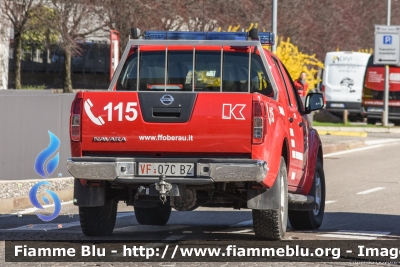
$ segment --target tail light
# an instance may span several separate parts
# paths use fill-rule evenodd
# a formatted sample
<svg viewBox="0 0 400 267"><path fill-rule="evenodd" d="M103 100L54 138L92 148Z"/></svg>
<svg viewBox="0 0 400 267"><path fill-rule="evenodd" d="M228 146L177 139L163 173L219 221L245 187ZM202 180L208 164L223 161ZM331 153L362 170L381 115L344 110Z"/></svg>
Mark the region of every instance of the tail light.
<svg viewBox="0 0 400 267"><path fill-rule="evenodd" d="M265 129L265 113L266 115L264 103L260 101L256 100L254 101L253 102L253 134L252 143L255 144L259 144L263 142L264 135Z"/></svg>
<svg viewBox="0 0 400 267"><path fill-rule="evenodd" d="M75 99L72 104L71 110L70 123L70 139L73 141L81 141L81 121L82 103L82 99Z"/></svg>

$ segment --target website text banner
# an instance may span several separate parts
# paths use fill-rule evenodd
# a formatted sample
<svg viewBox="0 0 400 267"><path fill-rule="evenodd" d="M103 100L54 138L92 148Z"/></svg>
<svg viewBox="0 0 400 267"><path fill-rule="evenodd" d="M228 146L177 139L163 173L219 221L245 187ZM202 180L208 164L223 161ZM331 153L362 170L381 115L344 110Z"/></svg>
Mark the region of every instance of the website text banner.
<svg viewBox="0 0 400 267"><path fill-rule="evenodd" d="M86 243L82 241L6 241L5 248L5 262L231 262L235 261L246 262L266 262L279 261L302 262L345 262L399 264L400 260L400 240L348 241L350 240L338 241L322 240L316 241L297 241L293 240L276 242L268 241L183 241L167 243L163 242L119 242L102 240L101 242Z"/></svg>

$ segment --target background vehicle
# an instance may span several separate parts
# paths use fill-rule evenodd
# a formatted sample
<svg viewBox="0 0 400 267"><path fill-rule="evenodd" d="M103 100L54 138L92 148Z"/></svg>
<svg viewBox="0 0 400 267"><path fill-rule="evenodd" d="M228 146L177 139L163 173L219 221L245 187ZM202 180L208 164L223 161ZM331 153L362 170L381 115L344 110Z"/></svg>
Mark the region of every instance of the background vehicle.
<svg viewBox="0 0 400 267"><path fill-rule="evenodd" d="M361 111L361 103L363 83L365 71L370 54L355 52L327 52L325 59L325 68L323 75L322 92L324 93L326 101L326 110L336 114L341 115L344 110L348 110L349 114L360 115Z"/></svg>
<svg viewBox="0 0 400 267"><path fill-rule="evenodd" d="M110 63L109 54L109 45L105 43L93 42L83 42L78 44L78 50L80 54L75 56L71 58L71 67L73 72L90 73L109 73L109 61ZM56 49L53 53L51 59L51 63L62 65L64 62L64 53L60 50Z"/></svg>
<svg viewBox="0 0 400 267"><path fill-rule="evenodd" d="M385 80L385 65L373 65L373 55L371 55L369 59L364 82L362 104L362 115L367 118L368 123L375 124L377 121L381 121L382 116ZM398 123L400 120L400 66L389 66L389 112L388 117L389 119Z"/></svg>
<svg viewBox="0 0 400 267"><path fill-rule="evenodd" d="M274 54L262 48L262 43L273 39L269 33L236 33L172 32L146 31L143 39L129 41L111 82L108 92L79 92L71 106L71 157L67 163L68 170L75 178L74 197L79 208L82 231L86 235L107 235L113 232L118 200L134 206L136 219L140 224L163 225L168 222L172 207L179 211L190 211L199 206L245 208L252 208L255 235L264 239L278 240L284 238L288 217L294 229L316 229L321 225L324 213L325 188L321 142L317 133L309 124L307 114L324 106L322 94L307 94L305 108L286 69Z"/></svg>

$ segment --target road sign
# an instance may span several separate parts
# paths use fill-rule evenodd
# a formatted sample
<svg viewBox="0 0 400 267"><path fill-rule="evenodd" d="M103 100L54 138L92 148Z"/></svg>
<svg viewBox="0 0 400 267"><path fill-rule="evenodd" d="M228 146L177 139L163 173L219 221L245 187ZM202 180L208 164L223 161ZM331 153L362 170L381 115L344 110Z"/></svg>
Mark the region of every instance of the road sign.
<svg viewBox="0 0 400 267"><path fill-rule="evenodd" d="M374 64L383 65L396 65L400 63L400 26L375 25L375 36L374 59Z"/></svg>

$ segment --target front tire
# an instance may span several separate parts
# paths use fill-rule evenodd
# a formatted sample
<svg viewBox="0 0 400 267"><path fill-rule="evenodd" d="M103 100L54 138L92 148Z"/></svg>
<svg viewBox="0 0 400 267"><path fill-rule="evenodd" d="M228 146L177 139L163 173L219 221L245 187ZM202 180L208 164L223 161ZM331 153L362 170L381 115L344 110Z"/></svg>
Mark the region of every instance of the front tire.
<svg viewBox="0 0 400 267"><path fill-rule="evenodd" d="M107 200L104 206L94 207L79 207L79 212L81 228L84 235L89 236L107 236L112 234L115 224L116 220L117 210L118 201L111 200Z"/></svg>
<svg viewBox="0 0 400 267"><path fill-rule="evenodd" d="M169 201L164 204L160 203L159 202L157 207L147 208L138 207L134 207L135 213L136 218L139 224L144 225L164 225L168 222L171 212L171 207Z"/></svg>
<svg viewBox="0 0 400 267"><path fill-rule="evenodd" d="M323 219L324 215L325 201L326 192L325 187L325 178L322 164L320 159L317 159L316 167L314 177L313 185L311 189L311 195L315 197L316 207L314 210L306 211L299 211L293 210L289 211L289 220L292 227L297 230L312 230L317 229L321 226Z"/></svg>
<svg viewBox="0 0 400 267"><path fill-rule="evenodd" d="M278 182L280 190L279 205L280 209L266 210L258 210L254 209L252 210L253 222L254 231L257 238L268 240L283 240L284 236L286 232L287 225L288 207L288 197L287 172L285 160L281 157L280 167L277 178L276 182Z"/></svg>
<svg viewBox="0 0 400 267"><path fill-rule="evenodd" d="M375 118L371 118L367 117L367 124L376 125L377 122L379 122L379 119Z"/></svg>

